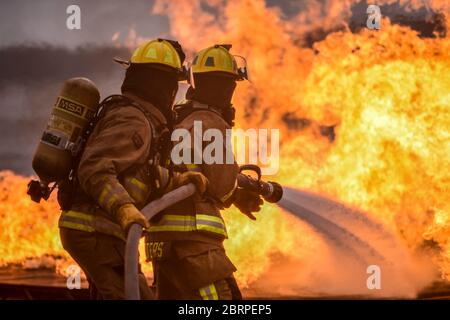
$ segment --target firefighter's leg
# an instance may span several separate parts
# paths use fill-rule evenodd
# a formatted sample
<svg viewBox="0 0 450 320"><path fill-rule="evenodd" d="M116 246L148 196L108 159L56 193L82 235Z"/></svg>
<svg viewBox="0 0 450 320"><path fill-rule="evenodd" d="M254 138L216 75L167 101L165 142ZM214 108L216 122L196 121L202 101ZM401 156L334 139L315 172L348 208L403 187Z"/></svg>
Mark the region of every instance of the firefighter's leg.
<svg viewBox="0 0 450 320"><path fill-rule="evenodd" d="M191 299L214 300L242 300L242 295L233 276L228 277L228 278L216 281L215 282L200 288L192 293Z"/></svg>
<svg viewBox="0 0 450 320"><path fill-rule="evenodd" d="M216 245L212 245L190 241L172 242L173 249L160 259L153 260L155 279L158 295L158 299L181 299L185 300L206 299L221 299L225 300L234 299L242 299L239 289L232 275L236 269L226 255L222 247Z"/></svg>
<svg viewBox="0 0 450 320"><path fill-rule="evenodd" d="M231 292L232 300L241 300L243 299L242 294L240 290L236 280L233 275L225 279Z"/></svg>
<svg viewBox="0 0 450 320"><path fill-rule="evenodd" d="M156 298L154 293L150 288L147 282L145 275L140 271L138 277L139 275L139 281L140 299L143 300L155 300Z"/></svg>
<svg viewBox="0 0 450 320"><path fill-rule="evenodd" d="M63 246L86 273L98 292L98 297L102 299L125 299L124 288L124 257L125 243L120 239L110 236L98 233L91 233L69 229L61 228L60 233ZM141 274L140 279L141 298L146 299L151 298L151 294L144 277Z"/></svg>
<svg viewBox="0 0 450 320"><path fill-rule="evenodd" d="M231 276L225 279L216 281L201 288L193 289L186 285L180 287L180 277L174 272L170 273L164 272L155 272L155 282L157 290L157 299L164 300L241 300L242 296L240 291L233 276ZM161 264L159 267L163 267ZM169 268L173 269L171 266ZM158 270L154 268L155 271Z"/></svg>
<svg viewBox="0 0 450 320"><path fill-rule="evenodd" d="M197 300L242 300L242 296L235 279L232 275L224 279L218 280L202 287L194 289L187 286L183 288L177 288L173 287L173 279L177 277L175 275L167 281L161 282L162 286L162 292L166 295L165 299ZM173 294L176 293L176 296Z"/></svg>
<svg viewBox="0 0 450 320"><path fill-rule="evenodd" d="M92 300L101 300L101 297L95 285L88 275L86 271L84 271L87 277L87 280L89 285L88 289L89 291L89 299Z"/></svg>
<svg viewBox="0 0 450 320"><path fill-rule="evenodd" d="M91 233L69 229L61 228L60 233L63 246L84 271L92 282L98 292L98 296L103 299L124 299L123 261L123 259L120 255L115 246L115 239L110 239L111 237L95 233Z"/></svg>
<svg viewBox="0 0 450 320"><path fill-rule="evenodd" d="M177 276L176 265L177 265L175 260L167 260L162 261L158 260L153 260L152 262L154 274L154 284L156 288L156 299L161 300L176 300L183 299L183 294L184 288L182 285L180 286L179 276Z"/></svg>

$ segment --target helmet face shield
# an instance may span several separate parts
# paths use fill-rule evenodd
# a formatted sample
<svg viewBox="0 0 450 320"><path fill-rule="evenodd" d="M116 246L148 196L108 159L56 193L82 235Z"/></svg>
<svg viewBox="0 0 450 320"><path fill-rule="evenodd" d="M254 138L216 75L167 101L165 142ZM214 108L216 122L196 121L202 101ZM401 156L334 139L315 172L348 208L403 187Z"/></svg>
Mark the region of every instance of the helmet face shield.
<svg viewBox="0 0 450 320"><path fill-rule="evenodd" d="M190 85L191 85L194 90L195 88L195 82L193 69L191 63L188 64L189 76L188 81Z"/></svg>
<svg viewBox="0 0 450 320"><path fill-rule="evenodd" d="M246 80L250 81L249 72L248 73L247 63L246 59L243 56L235 55L234 56L237 65L238 75L238 79L236 80L242 80L246 79Z"/></svg>
<svg viewBox="0 0 450 320"><path fill-rule="evenodd" d="M178 80L178 81L182 81L189 80L190 63L188 62L184 62L181 69L179 73Z"/></svg>

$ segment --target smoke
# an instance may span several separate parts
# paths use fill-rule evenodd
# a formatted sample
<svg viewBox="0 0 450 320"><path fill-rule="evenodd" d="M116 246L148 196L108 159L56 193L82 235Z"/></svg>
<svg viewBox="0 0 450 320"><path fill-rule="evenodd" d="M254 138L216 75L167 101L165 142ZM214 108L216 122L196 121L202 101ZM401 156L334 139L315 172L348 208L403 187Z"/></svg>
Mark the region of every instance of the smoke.
<svg viewBox="0 0 450 320"><path fill-rule="evenodd" d="M123 48L88 46L71 49L46 45L38 46L14 46L0 49L0 94L2 98L0 102L0 169L11 169L19 173L26 174L32 174L31 163L32 155L44 128L54 102L62 84L68 78L80 76L87 77L94 81L99 88L103 98L112 93L119 93L124 72L122 68L111 60L115 56L126 57L130 54L128 50Z"/></svg>
<svg viewBox="0 0 450 320"><path fill-rule="evenodd" d="M166 16L150 16L150 9L154 0L143 0L130 2L119 0L102 0L98 1L80 0L75 1L69 0L17 0L13 1L2 1L0 13L0 29L2 33L0 40L0 46L7 46L38 43L50 43L55 46L61 46L73 49L88 44L93 44L99 46L110 45L113 34L118 33L122 35L127 34L130 29L135 29L142 35L146 37L155 37L167 33L168 29ZM69 30L66 26L66 21L68 17L66 10L69 5L78 5L80 9L81 29Z"/></svg>
<svg viewBox="0 0 450 320"><path fill-rule="evenodd" d="M364 0L352 0L348 1L334 0L324 0L320 1L305 1L295 6L291 1L284 1L281 7L284 17L291 23L290 30L295 40L299 45L312 48L314 43L324 40L328 34L338 31L345 31L349 30L355 33L366 27L367 17L366 9L372 2ZM446 22L444 13L440 10L448 9L448 5L443 2L439 5L436 0L432 7L432 1L424 0L414 1L392 0L382 0L375 3L380 7L380 11L383 17L388 19L394 24L406 26L418 32L419 36L425 38L446 37Z"/></svg>
<svg viewBox="0 0 450 320"><path fill-rule="evenodd" d="M10 169L23 174L31 174L31 158L54 101L64 80L76 76L83 76L92 79L99 88L103 97L119 92L123 70L111 61L114 56L129 57L129 49L112 47L112 36L116 35L115 43L122 43L130 32L137 32L144 37L153 37L167 35L168 27L166 17L150 15L150 9L153 4L153 0L141 1L134 1L132 6L127 2L116 0L94 2L86 0L80 0L76 2L81 11L81 30L70 30L66 28L66 8L74 3L69 0L56 1L52 0L33 1L29 0L2 2L0 13L0 27L2 34L0 41L0 93L2 97L0 104L0 169Z"/></svg>

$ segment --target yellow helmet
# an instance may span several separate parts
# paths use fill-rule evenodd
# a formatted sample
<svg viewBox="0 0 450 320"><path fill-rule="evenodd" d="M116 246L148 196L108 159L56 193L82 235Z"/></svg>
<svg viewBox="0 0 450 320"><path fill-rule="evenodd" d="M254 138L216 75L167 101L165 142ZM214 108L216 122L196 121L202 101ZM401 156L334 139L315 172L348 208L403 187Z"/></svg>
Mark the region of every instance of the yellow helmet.
<svg viewBox="0 0 450 320"><path fill-rule="evenodd" d="M230 74L237 77L239 76L237 64L235 59L233 55L228 52L232 45L215 45L202 50L197 54L192 63L191 69L193 73L220 72Z"/></svg>
<svg viewBox="0 0 450 320"><path fill-rule="evenodd" d="M175 41L158 38L144 43L135 50L132 55L130 61L126 61L119 58L114 58L115 61L129 67L130 64L154 64L169 67L181 72L183 69L184 53L180 45Z"/></svg>

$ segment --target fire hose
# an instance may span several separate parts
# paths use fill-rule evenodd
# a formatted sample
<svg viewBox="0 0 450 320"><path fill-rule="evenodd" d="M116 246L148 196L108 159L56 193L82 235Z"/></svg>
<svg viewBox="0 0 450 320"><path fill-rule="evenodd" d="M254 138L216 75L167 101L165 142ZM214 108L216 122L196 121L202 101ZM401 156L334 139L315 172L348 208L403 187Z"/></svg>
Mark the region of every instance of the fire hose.
<svg viewBox="0 0 450 320"><path fill-rule="evenodd" d="M142 235L143 231L142 227L138 224L133 224L130 228L128 233L126 246L125 259L125 296L127 300L140 300L138 272L139 256L138 248L140 239ZM283 193L283 189L278 183L269 181L267 182L261 180L261 169L255 165L242 165L237 178L238 187L260 194L266 202L274 203L278 202L282 197ZM156 214L178 202L183 200L193 195L196 191L195 186L191 183L180 187L164 195L160 198L151 202L141 210L144 216L149 220L153 218ZM244 171L252 171L257 174L257 178L241 173Z"/></svg>
<svg viewBox="0 0 450 320"><path fill-rule="evenodd" d="M139 241L143 232L143 228L138 224L134 224L130 227L127 239L125 257L125 295L127 300L140 300L138 267L139 261L139 250L138 252ZM150 203L143 209L141 211L148 220L154 217L158 213L174 204L187 198L194 194L196 190L195 186L191 183L180 187L166 194L160 198Z"/></svg>

